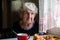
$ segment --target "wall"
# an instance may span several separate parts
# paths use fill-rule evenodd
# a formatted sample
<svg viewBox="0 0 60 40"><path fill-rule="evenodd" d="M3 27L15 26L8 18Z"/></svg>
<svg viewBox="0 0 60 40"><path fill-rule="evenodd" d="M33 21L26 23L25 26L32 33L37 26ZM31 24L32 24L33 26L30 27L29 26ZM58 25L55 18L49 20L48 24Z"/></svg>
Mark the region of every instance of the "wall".
<svg viewBox="0 0 60 40"><path fill-rule="evenodd" d="M2 28L6 28L7 26L7 7L6 0L2 0Z"/></svg>

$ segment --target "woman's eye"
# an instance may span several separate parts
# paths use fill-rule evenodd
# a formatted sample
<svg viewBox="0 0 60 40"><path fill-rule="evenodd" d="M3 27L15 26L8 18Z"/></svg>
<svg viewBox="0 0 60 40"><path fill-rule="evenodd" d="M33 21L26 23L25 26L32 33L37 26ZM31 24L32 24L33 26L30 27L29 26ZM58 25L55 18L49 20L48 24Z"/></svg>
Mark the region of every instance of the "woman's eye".
<svg viewBox="0 0 60 40"><path fill-rule="evenodd" d="M33 15L35 13L30 13Z"/></svg>

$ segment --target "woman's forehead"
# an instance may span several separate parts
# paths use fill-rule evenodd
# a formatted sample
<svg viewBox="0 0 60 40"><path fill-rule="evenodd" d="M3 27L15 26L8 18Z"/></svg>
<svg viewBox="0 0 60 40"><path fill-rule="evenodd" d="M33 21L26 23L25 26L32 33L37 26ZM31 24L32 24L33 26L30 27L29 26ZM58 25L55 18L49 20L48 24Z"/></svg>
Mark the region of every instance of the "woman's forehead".
<svg viewBox="0 0 60 40"><path fill-rule="evenodd" d="M24 12L27 12L30 13L28 12L33 13L35 14L33 10L29 9L25 9L27 10L24 10Z"/></svg>

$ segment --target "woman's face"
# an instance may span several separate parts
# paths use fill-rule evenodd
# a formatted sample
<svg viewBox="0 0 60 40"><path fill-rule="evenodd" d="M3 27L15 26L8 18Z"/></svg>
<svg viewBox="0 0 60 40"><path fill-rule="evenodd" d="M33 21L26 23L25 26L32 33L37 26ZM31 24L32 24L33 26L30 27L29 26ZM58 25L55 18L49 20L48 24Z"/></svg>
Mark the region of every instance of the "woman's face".
<svg viewBox="0 0 60 40"><path fill-rule="evenodd" d="M35 12L34 14L32 10L27 10L23 12L23 22L26 24L33 24L35 16Z"/></svg>

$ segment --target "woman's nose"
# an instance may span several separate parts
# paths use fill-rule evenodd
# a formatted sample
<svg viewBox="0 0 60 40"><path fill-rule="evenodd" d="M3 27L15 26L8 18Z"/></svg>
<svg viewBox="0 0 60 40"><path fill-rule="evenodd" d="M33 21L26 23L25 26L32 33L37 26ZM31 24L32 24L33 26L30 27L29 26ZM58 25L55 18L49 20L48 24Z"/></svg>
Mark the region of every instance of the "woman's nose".
<svg viewBox="0 0 60 40"><path fill-rule="evenodd" d="M31 14L30 15L29 13L28 18L31 18Z"/></svg>

